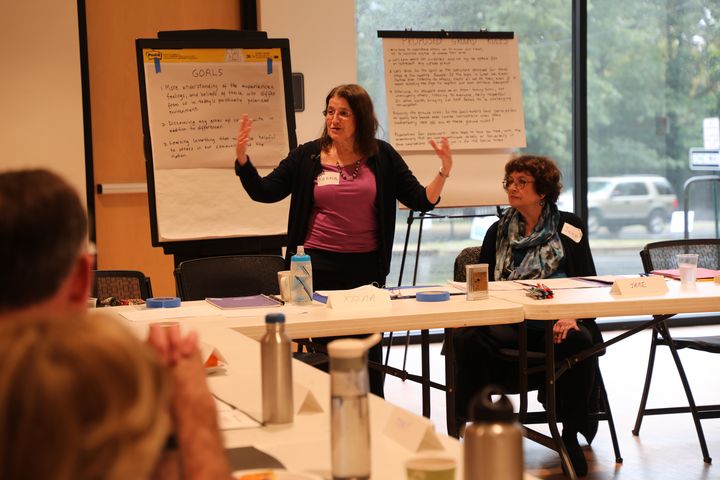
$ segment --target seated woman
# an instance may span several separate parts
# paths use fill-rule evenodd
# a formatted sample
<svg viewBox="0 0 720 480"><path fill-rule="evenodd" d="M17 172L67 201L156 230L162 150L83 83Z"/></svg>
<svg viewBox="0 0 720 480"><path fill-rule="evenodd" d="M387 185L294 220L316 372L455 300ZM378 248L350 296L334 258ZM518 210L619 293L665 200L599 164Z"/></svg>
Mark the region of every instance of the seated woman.
<svg viewBox="0 0 720 480"><path fill-rule="evenodd" d="M542 279L557 277L588 276L596 274L585 227L577 215L557 210L556 202L562 188L560 172L555 163L548 157L525 155L510 160L506 165L503 186L507 194L510 207L486 233L477 263L488 263L490 280ZM513 382L517 376L517 365L501 360L496 353L499 347L517 346L519 326L503 325L486 327L474 327L457 330L454 336L456 373L456 411L461 415L467 413L470 398L486 384ZM577 433L583 433L589 443L597 431L597 420L591 421L590 416L596 397L595 373L597 369L597 357L592 357L574 365L559 378L556 386L558 417L563 423L562 437L577 474L583 477L587 472L587 464L577 439ZM567 318L557 320L553 327L556 359L561 360L603 341L600 332L593 319L578 319ZM544 351L544 321L528 321L527 326L529 351Z"/></svg>
<svg viewBox="0 0 720 480"><path fill-rule="evenodd" d="M216 422L216 411L205 382L204 374L193 334L181 339L178 333L169 341L155 339L156 343L173 346L173 361L159 357L152 347L144 344L114 319L101 314L92 316L53 317L48 315L10 319L0 323L0 466L0 478L76 480L81 479L123 480L127 479L180 478L197 480L231 478ZM179 456L167 450L170 431L175 433L179 447ZM209 444L212 451L195 448L188 439L192 434L194 442ZM202 418L212 416L206 426L198 425ZM175 406L180 402L189 404L184 411Z"/></svg>

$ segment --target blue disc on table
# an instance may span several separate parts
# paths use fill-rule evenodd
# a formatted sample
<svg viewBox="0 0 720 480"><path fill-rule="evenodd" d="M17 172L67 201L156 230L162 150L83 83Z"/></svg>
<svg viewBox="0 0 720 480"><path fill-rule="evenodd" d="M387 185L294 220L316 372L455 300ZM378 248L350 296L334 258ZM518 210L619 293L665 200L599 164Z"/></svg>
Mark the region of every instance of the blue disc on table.
<svg viewBox="0 0 720 480"><path fill-rule="evenodd" d="M156 297L152 298L147 298L146 303L147 308L173 308L181 306L181 301L179 297Z"/></svg>
<svg viewBox="0 0 720 480"><path fill-rule="evenodd" d="M416 300L422 302L436 302L445 301L449 300L450 296L449 291L434 290L436 291L422 291L416 293Z"/></svg>

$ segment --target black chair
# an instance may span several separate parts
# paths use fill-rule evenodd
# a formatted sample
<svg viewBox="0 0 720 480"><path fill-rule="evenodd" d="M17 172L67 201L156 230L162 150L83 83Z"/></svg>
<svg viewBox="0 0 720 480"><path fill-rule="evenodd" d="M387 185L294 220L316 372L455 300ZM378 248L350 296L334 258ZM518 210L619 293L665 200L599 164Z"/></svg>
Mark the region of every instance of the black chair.
<svg viewBox="0 0 720 480"><path fill-rule="evenodd" d="M104 300L111 297L121 300L134 299L146 299L152 297L152 290L150 278L145 276L142 272L133 270L93 270L92 296L98 299L98 306Z"/></svg>
<svg viewBox="0 0 720 480"><path fill-rule="evenodd" d="M693 418L701 448L704 462L711 463L711 458L708 451L705 438L700 420L708 418L720 418L720 405L696 405L685 371L677 351L686 348L712 353L720 353L720 335L710 336L684 337L672 338L666 320L662 320L654 326L652 335L645 383L635 425L632 431L634 435L638 436L644 415L683 413L691 413ZM720 239L687 239L683 240L655 242L647 244L640 253L645 272L677 268L675 255L683 253L695 253L699 255L698 267L720 270ZM688 401L688 407L654 408L646 408L653 371L656 349L660 345L669 347Z"/></svg>
<svg viewBox="0 0 720 480"><path fill-rule="evenodd" d="M517 363L519 372L518 378L507 378L502 385L509 393L515 393L520 395L520 403L518 415L518 421L524 425L548 423L548 417L557 418L556 412L539 411L535 412L527 412L527 401L528 391L541 389L545 384L545 352L526 351L524 356L522 350L526 342L521 332L519 348L498 348L497 357L503 361ZM603 420L607 421L617 463L622 463L622 459L617 438L615 426L606 390L599 366L596 375L598 391L598 403L596 411L591 413L598 421ZM480 247L469 247L462 250L455 259L454 268L454 281L461 282L466 282L465 265L479 263ZM527 428L524 433L528 438L554 450L559 451L559 438L548 439L542 435Z"/></svg>
<svg viewBox="0 0 720 480"><path fill-rule="evenodd" d="M180 263L174 272L178 296L184 301L193 300L203 300L208 297L230 297L263 294L279 294L279 287L277 273L285 269L285 262L282 257L275 255L228 255L187 260Z"/></svg>
<svg viewBox="0 0 720 480"><path fill-rule="evenodd" d="M180 263L174 272L178 296L184 301L195 300L203 300L209 297L231 297L264 294L279 294L279 286L277 273L285 269L285 259L276 255L228 255L187 260ZM312 365L319 366L326 364L328 360L326 353L318 350L323 348L308 340L302 339L294 339L298 346L298 351L294 353L295 358ZM307 352L302 351L303 346L307 348Z"/></svg>

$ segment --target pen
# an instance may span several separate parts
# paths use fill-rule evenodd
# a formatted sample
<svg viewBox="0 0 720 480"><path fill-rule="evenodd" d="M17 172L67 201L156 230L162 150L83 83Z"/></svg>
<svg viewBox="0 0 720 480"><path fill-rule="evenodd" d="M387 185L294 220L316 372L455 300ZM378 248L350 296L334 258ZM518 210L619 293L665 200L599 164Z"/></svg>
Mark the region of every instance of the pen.
<svg viewBox="0 0 720 480"><path fill-rule="evenodd" d="M284 305L285 303L281 298L275 295L268 294L268 295L263 294L264 297L269 298L273 300L278 302L280 305Z"/></svg>

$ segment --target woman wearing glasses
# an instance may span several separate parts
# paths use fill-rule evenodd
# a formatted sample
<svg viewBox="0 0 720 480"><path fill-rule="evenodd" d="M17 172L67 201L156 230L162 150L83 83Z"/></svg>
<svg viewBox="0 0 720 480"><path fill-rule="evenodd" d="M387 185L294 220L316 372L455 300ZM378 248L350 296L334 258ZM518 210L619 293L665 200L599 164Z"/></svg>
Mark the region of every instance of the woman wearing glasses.
<svg viewBox="0 0 720 480"><path fill-rule="evenodd" d="M370 97L361 86L351 84L334 87L327 96L324 112L325 122L321 137L296 148L267 176L261 178L246 153L252 122L243 116L237 141L235 169L246 191L253 200L267 203L279 201L291 195L288 223L287 262L300 244L312 258L314 289L348 289L369 284L383 286L390 267L394 234L397 201L416 211L430 211L439 202L442 189L453 168L449 142L444 137L438 144L433 140L429 141L441 162L438 172L427 186L421 185L401 157L390 144L375 138L378 124ZM382 396L382 381L379 372L371 371L371 392ZM370 360L381 361L381 346L376 346L370 353Z"/></svg>
<svg viewBox="0 0 720 480"><path fill-rule="evenodd" d="M490 280L543 279L557 277L590 276L596 273L585 226L579 217L571 213L558 211L556 203L562 188L560 171L551 159L540 156L524 155L510 160L506 165L503 183L510 207L486 233L477 263L488 263ZM504 383L517 377L517 364L504 361L497 356L498 349L518 346L518 326L500 326L466 328L456 332L455 341L457 376L456 412L467 413L469 399L487 383ZM597 401L595 374L597 370L597 357L592 357L574 365L559 378L556 389L559 418L563 423L562 437L577 474L582 476L587 473L587 465L577 438L577 433L583 433L587 441L591 442L597 430L597 420L591 421L589 414ZM558 319L553 327L556 360L561 360L601 342L601 334L593 319ZM528 351L544 351L544 321L527 321Z"/></svg>

